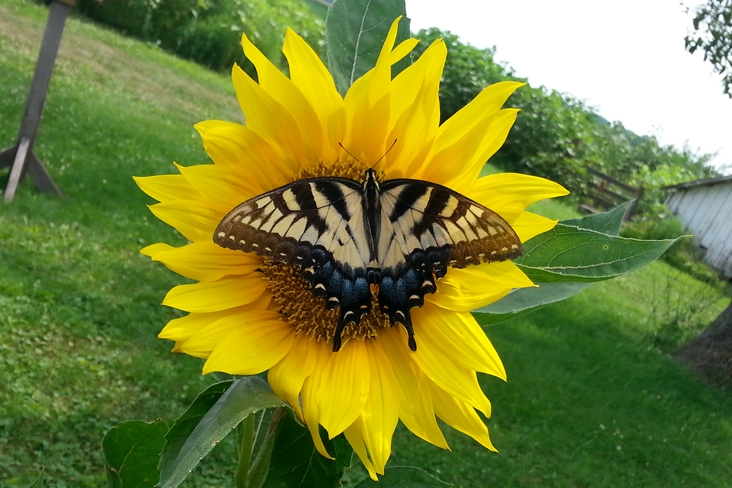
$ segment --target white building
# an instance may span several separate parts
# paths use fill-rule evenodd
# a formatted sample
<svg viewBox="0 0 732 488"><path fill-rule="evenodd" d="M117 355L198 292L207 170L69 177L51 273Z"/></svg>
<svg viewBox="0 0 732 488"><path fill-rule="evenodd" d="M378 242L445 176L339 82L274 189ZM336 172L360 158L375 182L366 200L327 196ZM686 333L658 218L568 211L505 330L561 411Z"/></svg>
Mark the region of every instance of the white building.
<svg viewBox="0 0 732 488"><path fill-rule="evenodd" d="M718 178L699 180L664 188L673 191L666 199L667 206L695 236L695 242L706 251L705 261L728 277L732 277L732 175Z"/></svg>

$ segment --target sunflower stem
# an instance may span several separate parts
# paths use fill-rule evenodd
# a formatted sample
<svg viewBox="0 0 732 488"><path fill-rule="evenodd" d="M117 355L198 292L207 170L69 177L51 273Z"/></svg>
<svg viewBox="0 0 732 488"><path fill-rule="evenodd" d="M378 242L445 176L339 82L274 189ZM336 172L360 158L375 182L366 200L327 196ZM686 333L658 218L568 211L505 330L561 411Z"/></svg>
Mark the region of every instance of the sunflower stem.
<svg viewBox="0 0 732 488"><path fill-rule="evenodd" d="M248 488L248 478L254 442L254 432L255 414L251 414L241 422L237 428L238 452L239 460L235 479L237 488Z"/></svg>

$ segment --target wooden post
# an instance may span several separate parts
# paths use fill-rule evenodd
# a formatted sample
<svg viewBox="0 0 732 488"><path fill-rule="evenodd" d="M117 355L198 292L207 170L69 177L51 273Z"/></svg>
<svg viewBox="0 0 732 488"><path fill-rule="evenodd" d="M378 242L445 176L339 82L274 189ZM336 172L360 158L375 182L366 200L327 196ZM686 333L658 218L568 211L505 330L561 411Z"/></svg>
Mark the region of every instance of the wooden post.
<svg viewBox="0 0 732 488"><path fill-rule="evenodd" d="M54 0L50 6L49 16L31 86L29 95L16 144L0 153L0 169L11 167L10 174L4 197L5 202L9 202L13 199L18 186L27 172L39 190L61 196L61 192L33 151L34 144L40 122L45 101L66 18L70 10L75 5L75 0Z"/></svg>
<svg viewBox="0 0 732 488"><path fill-rule="evenodd" d="M631 203L627 209L625 214L623 218L623 223L629 222L631 218L637 207L639 200L643 197L644 193L644 187L640 186L636 191L633 199Z"/></svg>

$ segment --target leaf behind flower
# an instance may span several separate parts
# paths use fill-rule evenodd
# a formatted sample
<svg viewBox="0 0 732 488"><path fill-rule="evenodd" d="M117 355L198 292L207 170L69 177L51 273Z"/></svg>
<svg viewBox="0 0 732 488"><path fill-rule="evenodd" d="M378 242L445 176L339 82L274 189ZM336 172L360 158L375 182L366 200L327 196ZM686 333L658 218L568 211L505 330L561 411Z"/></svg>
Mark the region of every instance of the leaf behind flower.
<svg viewBox="0 0 732 488"><path fill-rule="evenodd" d="M343 97L353 82L375 66L382 46L394 19L399 16L403 17L400 23L396 41L396 45L410 37L410 22L406 15L405 0L369 0L365 1L343 0L336 0L329 11L326 20L326 36L329 70L333 76L339 92ZM396 64L393 70L394 76L412 62L408 55L405 59Z"/></svg>

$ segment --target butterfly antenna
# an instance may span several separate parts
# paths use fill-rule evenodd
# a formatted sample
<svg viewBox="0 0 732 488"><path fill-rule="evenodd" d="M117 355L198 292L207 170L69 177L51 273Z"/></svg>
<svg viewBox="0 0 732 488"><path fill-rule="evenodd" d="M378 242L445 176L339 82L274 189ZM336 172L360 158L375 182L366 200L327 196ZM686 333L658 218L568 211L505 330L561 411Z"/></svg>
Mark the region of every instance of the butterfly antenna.
<svg viewBox="0 0 732 488"><path fill-rule="evenodd" d="M391 145L386 151L379 159L370 169L372 169L379 164L379 162L385 158L388 153L392 150L395 145L397 141L395 138Z"/></svg>
<svg viewBox="0 0 732 488"><path fill-rule="evenodd" d="M394 139L394 140L389 148L376 162L372 167L368 167L343 146L343 144L339 142L338 145L348 154L355 160L365 168L370 169L374 169L385 156L392 150L396 143L398 139Z"/></svg>
<svg viewBox="0 0 732 488"><path fill-rule="evenodd" d="M348 154L356 161L360 164L365 168L368 169L368 167L361 161L343 146L343 144L339 142L338 145Z"/></svg>

